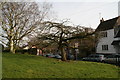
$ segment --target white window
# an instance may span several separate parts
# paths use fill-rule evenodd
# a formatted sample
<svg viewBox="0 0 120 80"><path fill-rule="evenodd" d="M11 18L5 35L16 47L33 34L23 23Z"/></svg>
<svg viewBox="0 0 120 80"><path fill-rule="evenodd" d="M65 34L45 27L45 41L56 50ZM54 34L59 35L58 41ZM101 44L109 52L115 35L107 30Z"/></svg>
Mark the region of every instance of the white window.
<svg viewBox="0 0 120 80"><path fill-rule="evenodd" d="M108 45L102 45L102 50L108 50Z"/></svg>

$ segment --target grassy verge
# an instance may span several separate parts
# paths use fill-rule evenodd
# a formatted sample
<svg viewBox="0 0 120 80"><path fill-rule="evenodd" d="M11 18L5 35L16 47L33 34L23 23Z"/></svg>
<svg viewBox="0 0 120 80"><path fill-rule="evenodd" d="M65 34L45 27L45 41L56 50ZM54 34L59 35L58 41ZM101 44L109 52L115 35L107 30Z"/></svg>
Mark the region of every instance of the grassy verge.
<svg viewBox="0 0 120 80"><path fill-rule="evenodd" d="M3 74L3 78L118 78L118 67L113 65L100 63L93 62L79 61L62 62L62 61L56 59L43 57L41 56L37 56L24 54L13 54L3 53L3 62L2 66Z"/></svg>

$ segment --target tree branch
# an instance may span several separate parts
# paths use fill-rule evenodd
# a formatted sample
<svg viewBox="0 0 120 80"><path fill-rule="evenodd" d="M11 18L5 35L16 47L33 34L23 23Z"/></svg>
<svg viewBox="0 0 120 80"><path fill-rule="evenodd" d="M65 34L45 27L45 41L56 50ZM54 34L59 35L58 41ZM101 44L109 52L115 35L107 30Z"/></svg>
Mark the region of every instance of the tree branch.
<svg viewBox="0 0 120 80"><path fill-rule="evenodd" d="M80 36L82 35L78 36L75 36L65 39L62 40L65 41L76 39L82 39L94 34L96 33L94 32L92 33L87 33L86 35Z"/></svg>

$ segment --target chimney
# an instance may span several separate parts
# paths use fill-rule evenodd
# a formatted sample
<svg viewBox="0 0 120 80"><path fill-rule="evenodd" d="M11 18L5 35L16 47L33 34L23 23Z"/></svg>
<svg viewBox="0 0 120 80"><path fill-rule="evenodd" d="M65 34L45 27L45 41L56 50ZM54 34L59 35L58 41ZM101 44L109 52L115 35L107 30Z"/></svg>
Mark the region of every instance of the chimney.
<svg viewBox="0 0 120 80"><path fill-rule="evenodd" d="M103 22L104 22L104 21L103 17L100 21L100 23Z"/></svg>

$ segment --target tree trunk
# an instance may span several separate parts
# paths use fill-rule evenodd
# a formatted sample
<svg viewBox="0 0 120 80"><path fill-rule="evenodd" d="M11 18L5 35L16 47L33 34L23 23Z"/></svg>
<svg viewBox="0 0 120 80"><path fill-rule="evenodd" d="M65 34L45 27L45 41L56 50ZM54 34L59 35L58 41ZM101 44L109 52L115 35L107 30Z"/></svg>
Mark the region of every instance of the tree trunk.
<svg viewBox="0 0 120 80"><path fill-rule="evenodd" d="M73 50L74 60L77 60L77 54L74 48Z"/></svg>
<svg viewBox="0 0 120 80"><path fill-rule="evenodd" d="M10 52L14 53L15 55L15 49L16 51L15 47L14 42L11 38L10 43Z"/></svg>
<svg viewBox="0 0 120 80"><path fill-rule="evenodd" d="M62 61L66 61L67 60L66 55L66 53L63 47L61 47L61 49Z"/></svg>

